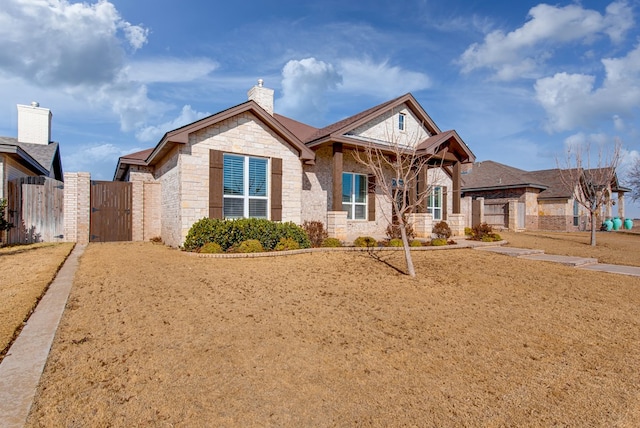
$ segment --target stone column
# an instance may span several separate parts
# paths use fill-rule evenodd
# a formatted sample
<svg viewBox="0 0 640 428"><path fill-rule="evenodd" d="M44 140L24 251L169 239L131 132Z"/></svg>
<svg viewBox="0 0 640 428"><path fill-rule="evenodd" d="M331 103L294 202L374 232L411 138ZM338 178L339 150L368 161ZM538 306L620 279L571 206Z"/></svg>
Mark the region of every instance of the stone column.
<svg viewBox="0 0 640 428"><path fill-rule="evenodd" d="M332 211L342 211L342 184L343 162L343 148L341 143L334 143L333 146L332 171Z"/></svg>
<svg viewBox="0 0 640 428"><path fill-rule="evenodd" d="M617 201L618 206L617 210L619 218L624 219L625 217L625 201L624 192L618 192L618 203Z"/></svg>
<svg viewBox="0 0 640 428"><path fill-rule="evenodd" d="M328 236L330 237L339 239L343 241L347 239L347 211L329 211L327 214L327 228Z"/></svg>

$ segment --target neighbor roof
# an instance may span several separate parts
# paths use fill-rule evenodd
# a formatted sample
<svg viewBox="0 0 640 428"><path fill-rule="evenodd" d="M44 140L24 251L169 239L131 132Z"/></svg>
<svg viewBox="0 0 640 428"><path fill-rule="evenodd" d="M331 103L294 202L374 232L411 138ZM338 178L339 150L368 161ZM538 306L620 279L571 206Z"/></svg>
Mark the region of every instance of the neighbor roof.
<svg viewBox="0 0 640 428"><path fill-rule="evenodd" d="M58 142L51 142L46 145L42 144L26 143L18 142L17 138L9 137L0 137L0 152L8 154L18 162L32 171L40 175L52 176L58 180L62 180L63 178Z"/></svg>
<svg viewBox="0 0 640 428"><path fill-rule="evenodd" d="M560 169L552 169L532 171L526 171L492 161L475 162L470 171L462 176L463 182L462 191L466 192L521 188L527 187L541 189L538 199L572 198L572 189L566 185ZM625 192L631 190L618 186L617 177L614 177L614 182L612 183L613 191ZM587 175L591 171L597 171L597 169L591 169L580 172ZM566 169L567 173L576 170Z"/></svg>

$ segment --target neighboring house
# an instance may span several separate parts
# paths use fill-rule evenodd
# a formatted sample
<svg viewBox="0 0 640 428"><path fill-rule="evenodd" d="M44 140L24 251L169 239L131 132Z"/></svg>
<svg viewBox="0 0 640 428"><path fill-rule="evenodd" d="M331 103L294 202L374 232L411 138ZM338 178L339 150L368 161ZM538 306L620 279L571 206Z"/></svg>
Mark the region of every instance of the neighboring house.
<svg viewBox="0 0 640 428"><path fill-rule="evenodd" d="M30 106L18 105L18 138L0 136L0 199L9 199L8 213L6 218L16 226L9 233L8 237L4 234L4 239L12 243L48 239L59 235L59 225L62 220L62 211L58 214L53 212L60 204L49 206L50 199L34 196L35 203L31 199L25 204L23 189L18 183L30 183L41 187L48 177L63 182L63 173L59 145L55 142L51 142L51 123L52 115L49 109L39 107L38 103L34 102ZM9 184L14 186L16 200L10 200ZM56 219L53 223L44 219L55 215ZM32 207L31 212L23 211L25 206ZM35 180L28 177L43 177ZM30 223L32 219L38 226ZM50 225L55 223L55 227Z"/></svg>
<svg viewBox="0 0 640 428"><path fill-rule="evenodd" d="M511 230L530 230L573 231L589 229L589 212L575 200L573 190L566 185L559 169L553 169L534 171L526 171L491 161L476 162L463 173L462 195L473 199L474 224L478 222L481 213L485 222L499 228L507 228ZM609 186L610 199L600 214L600 221L614 216L613 206L617 205L617 216L624 219L624 193L631 190L620 186L616 176ZM586 171L579 171L583 176Z"/></svg>
<svg viewBox="0 0 640 428"><path fill-rule="evenodd" d="M58 142L50 142L51 132L51 121L52 115L49 109L39 107L38 103L33 102L31 106L18 105L18 138L0 136L0 198L7 198L8 182L14 179L29 176L41 176L50 177L63 182L63 174Z"/></svg>
<svg viewBox="0 0 640 428"><path fill-rule="evenodd" d="M455 131L442 132L410 93L320 129L296 121L273 112L273 89L264 88L261 81L248 92L249 101L166 133L154 148L120 157L113 180L137 183L160 183L156 210L160 215L158 233L166 244L180 246L193 223L204 217L221 218L258 217L301 224L305 221L322 221L331 235L347 241L361 235L384 236L391 214L391 203L385 200L368 170L354 160L351 153L372 144L385 148L395 141L407 146L418 144L419 152L430 157L439 166L423 174L423 181L437 187L420 212L414 215L414 228L430 235L433 218L447 219L453 229L462 234L465 226L460 204L461 164L475 161L474 155ZM154 212L145 205L144 213ZM145 233L145 240L152 237Z"/></svg>

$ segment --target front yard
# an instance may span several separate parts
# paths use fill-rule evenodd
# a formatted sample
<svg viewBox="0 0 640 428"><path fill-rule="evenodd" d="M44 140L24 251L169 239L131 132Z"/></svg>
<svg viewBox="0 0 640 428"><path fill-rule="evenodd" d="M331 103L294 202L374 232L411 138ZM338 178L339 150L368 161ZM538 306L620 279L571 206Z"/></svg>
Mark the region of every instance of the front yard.
<svg viewBox="0 0 640 428"><path fill-rule="evenodd" d="M199 259L159 245L136 243L90 244L81 260L74 286L37 393L27 426L515 426L640 426L640 278L584 271L550 263L522 260L469 249L415 252L416 280L395 271L405 268L401 252L382 252L378 258L364 252L302 254L271 258L237 259Z"/></svg>
<svg viewBox="0 0 640 428"><path fill-rule="evenodd" d="M32 245L0 248L0 362L4 356L8 346L21 328L23 323L29 315L52 280L73 247L72 243L62 244L36 244Z"/></svg>

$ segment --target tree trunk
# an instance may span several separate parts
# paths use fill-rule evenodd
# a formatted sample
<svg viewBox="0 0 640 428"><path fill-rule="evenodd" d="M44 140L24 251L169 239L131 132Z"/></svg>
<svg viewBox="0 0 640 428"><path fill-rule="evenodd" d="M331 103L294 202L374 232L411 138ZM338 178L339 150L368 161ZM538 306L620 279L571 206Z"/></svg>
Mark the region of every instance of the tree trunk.
<svg viewBox="0 0 640 428"><path fill-rule="evenodd" d="M401 219L399 223L401 232L401 236L403 244L408 274L412 277L415 277L416 275L414 267L406 230L406 226L405 222Z"/></svg>
<svg viewBox="0 0 640 428"><path fill-rule="evenodd" d="M596 246L596 213L593 211L590 212L591 220L591 225L590 244L592 246Z"/></svg>

